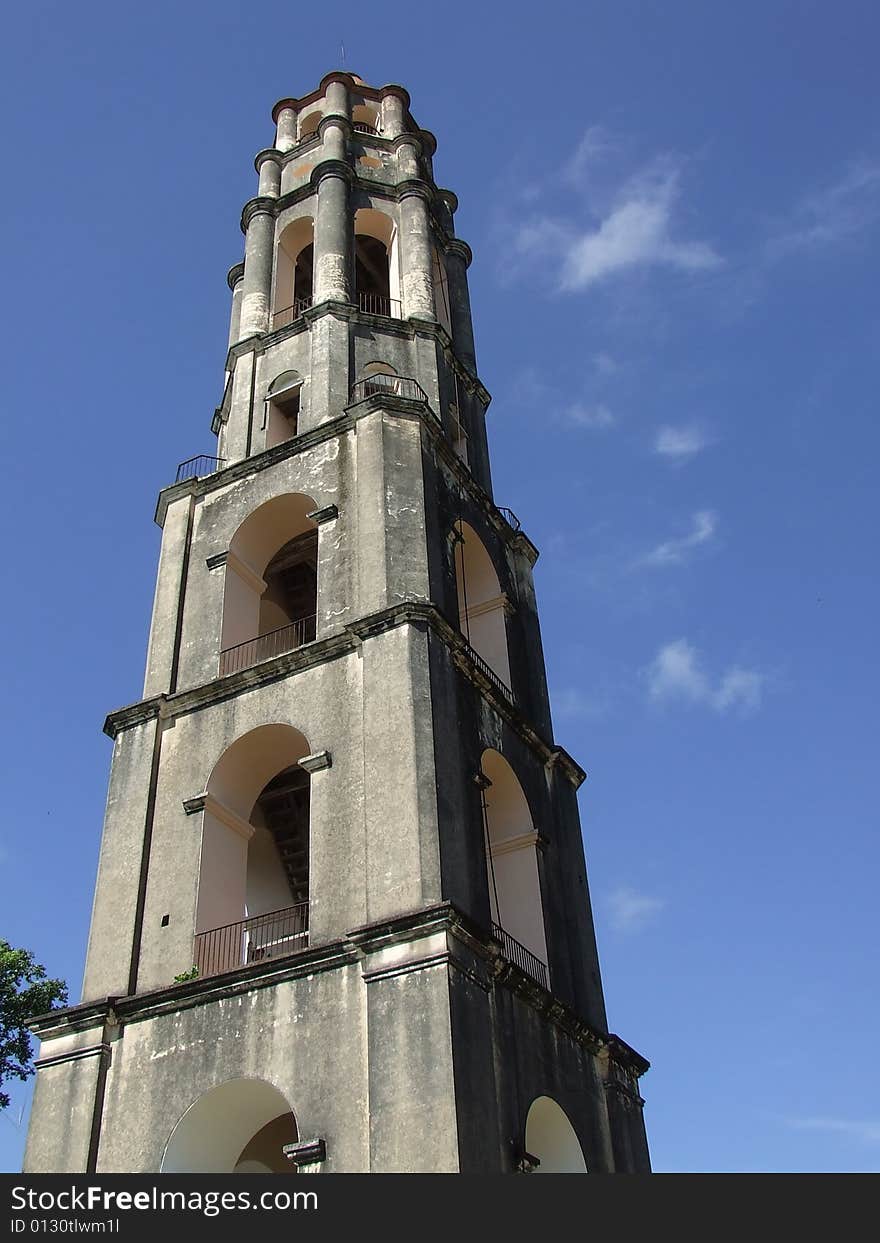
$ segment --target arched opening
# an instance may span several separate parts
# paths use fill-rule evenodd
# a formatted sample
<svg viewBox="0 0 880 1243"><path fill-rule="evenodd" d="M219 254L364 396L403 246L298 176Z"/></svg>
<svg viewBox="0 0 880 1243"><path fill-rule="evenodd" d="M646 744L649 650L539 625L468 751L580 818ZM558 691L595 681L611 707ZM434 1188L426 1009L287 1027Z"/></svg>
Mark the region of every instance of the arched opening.
<svg viewBox="0 0 880 1243"><path fill-rule="evenodd" d="M537 853L537 836L528 804L520 784L510 765L498 751L488 748L481 757L483 808L490 904L493 923L508 937L512 937L528 954L520 954L517 948L505 944L505 952L542 984L548 987L546 942Z"/></svg>
<svg viewBox="0 0 880 1243"><path fill-rule="evenodd" d="M298 1140L296 1120L288 1102L281 1092L265 1081L253 1079L234 1079L203 1093L185 1112L172 1131L161 1162L161 1173L295 1173L297 1168L283 1155L283 1147Z"/></svg>
<svg viewBox="0 0 880 1243"><path fill-rule="evenodd" d="M587 1173L587 1166L578 1137L567 1115L551 1097L541 1096L533 1101L527 1116L525 1132L525 1147L528 1154L538 1159L540 1163L533 1172L540 1173Z"/></svg>
<svg viewBox="0 0 880 1243"><path fill-rule="evenodd" d="M378 360L366 364L361 370L361 381L358 390L362 398L388 393L397 394L400 390L399 377L395 368L386 362Z"/></svg>
<svg viewBox="0 0 880 1243"><path fill-rule="evenodd" d="M379 109L378 105L370 104L362 104L352 107L352 121L355 132L376 136L379 132L380 128Z"/></svg>
<svg viewBox="0 0 880 1243"><path fill-rule="evenodd" d="M299 494L284 494L264 504L252 513L236 531L227 554L221 644L220 673L222 677L313 641L316 636L318 526L307 515L318 507L310 497Z"/></svg>
<svg viewBox="0 0 880 1243"><path fill-rule="evenodd" d="M396 232L392 219L382 212L363 207L355 212L354 230L355 256L355 285L358 304L361 310L369 313L400 318L399 283Z"/></svg>
<svg viewBox="0 0 880 1243"><path fill-rule="evenodd" d="M279 239L276 257L272 323L273 330L294 322L312 303L313 290L314 224L312 217L304 216L288 224Z"/></svg>
<svg viewBox="0 0 880 1243"><path fill-rule="evenodd" d="M480 538L469 524L460 521L455 525L455 565L460 629L467 639L471 647L510 692L510 677L505 618L507 601L502 592L492 560Z"/></svg>
<svg viewBox="0 0 880 1243"><path fill-rule="evenodd" d="M323 115L320 110L316 110L301 117L299 123L299 138L302 142L307 138L317 133Z"/></svg>
<svg viewBox="0 0 880 1243"><path fill-rule="evenodd" d="M277 724L258 727L235 741L219 759L206 785L196 919L195 963L200 975L211 975L247 964L296 952L308 945L310 775L298 762L310 752L306 738L292 726Z"/></svg>
<svg viewBox="0 0 880 1243"><path fill-rule="evenodd" d="M298 432L303 382L303 377L296 371L286 371L274 379L269 387L265 401L266 448L282 443L296 436Z"/></svg>
<svg viewBox="0 0 880 1243"><path fill-rule="evenodd" d="M436 247L432 247L433 282L435 311L438 321L451 338L452 334L451 314L445 260Z"/></svg>

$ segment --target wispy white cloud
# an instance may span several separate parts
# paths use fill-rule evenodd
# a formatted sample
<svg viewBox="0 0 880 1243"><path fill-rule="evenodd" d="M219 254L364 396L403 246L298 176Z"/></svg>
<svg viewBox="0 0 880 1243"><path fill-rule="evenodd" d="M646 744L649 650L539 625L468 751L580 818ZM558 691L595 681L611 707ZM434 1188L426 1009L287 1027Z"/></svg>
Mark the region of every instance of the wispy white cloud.
<svg viewBox="0 0 880 1243"><path fill-rule="evenodd" d="M654 453L676 464L687 461L707 447L710 442L705 430L695 424L678 426L666 425L659 427L654 442Z"/></svg>
<svg viewBox="0 0 880 1243"><path fill-rule="evenodd" d="M673 213L680 194L680 169L667 160L657 162L629 181L622 189L613 208L595 227L580 232L568 245L562 257L561 288L565 291L579 291L598 281L629 268L659 265L692 272L718 267L723 260L707 242L679 240L673 237Z"/></svg>
<svg viewBox="0 0 880 1243"><path fill-rule="evenodd" d="M714 538L718 525L718 516L713 510L700 510L692 516L690 531L685 535L664 541L655 547L641 559L638 564L657 567L664 567L682 564L694 550L708 543Z"/></svg>
<svg viewBox="0 0 880 1243"><path fill-rule="evenodd" d="M620 886L608 896L611 927L616 931L624 933L638 933L648 926L666 905L663 899L640 892L630 886Z"/></svg>
<svg viewBox="0 0 880 1243"><path fill-rule="evenodd" d="M519 223L513 241L522 257L555 260L557 286L563 292L576 292L628 270L650 267L663 267L691 273L717 268L724 262L710 242L682 237L680 227L683 161L671 155L657 158L599 195L597 170L611 153L620 152L619 144L601 128L593 127L586 132L569 164L563 169L563 178L579 192L582 204L573 204L567 215L544 212Z"/></svg>
<svg viewBox="0 0 880 1243"><path fill-rule="evenodd" d="M606 430L616 423L616 417L604 403L588 404L584 402L577 402L566 409L565 414L566 421L579 427L591 430Z"/></svg>
<svg viewBox="0 0 880 1243"><path fill-rule="evenodd" d="M867 1143L880 1143L880 1120L856 1120L831 1117L805 1117L803 1118L787 1118L783 1121L793 1129L818 1131L841 1134L850 1138Z"/></svg>
<svg viewBox="0 0 880 1243"><path fill-rule="evenodd" d="M579 142L574 153L564 171L565 178L576 185L581 186L597 161L619 150L619 144L603 126L595 125L588 128Z"/></svg>
<svg viewBox="0 0 880 1243"><path fill-rule="evenodd" d="M861 161L849 166L841 176L818 191L808 194L795 207L788 220L779 225L767 242L767 252L771 258L808 250L815 250L842 242L866 230L880 220L880 163Z"/></svg>
<svg viewBox="0 0 880 1243"><path fill-rule="evenodd" d="M766 678L760 672L734 665L714 679L705 671L700 653L687 639L682 638L666 644L659 649L647 671L649 697L656 702L678 701L708 707L721 714L734 710L746 715L759 709Z"/></svg>

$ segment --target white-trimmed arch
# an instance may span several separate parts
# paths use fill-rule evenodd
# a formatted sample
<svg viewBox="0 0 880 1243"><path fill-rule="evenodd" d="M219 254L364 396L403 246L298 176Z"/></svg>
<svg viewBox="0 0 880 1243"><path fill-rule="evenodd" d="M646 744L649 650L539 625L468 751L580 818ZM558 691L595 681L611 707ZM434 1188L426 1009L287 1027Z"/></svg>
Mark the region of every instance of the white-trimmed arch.
<svg viewBox="0 0 880 1243"><path fill-rule="evenodd" d="M280 1151L284 1144L296 1142L298 1137L295 1116L285 1096L271 1084L261 1079L239 1078L222 1083L204 1093L193 1102L173 1128L164 1152L160 1168L162 1173L287 1173L296 1171Z"/></svg>
<svg viewBox="0 0 880 1243"><path fill-rule="evenodd" d="M260 802L267 787L284 772L294 774L305 793L306 829L308 833L308 774L299 767L299 760L310 753L309 742L302 732L285 722L257 726L231 743L215 763L205 788L195 933L205 933L249 918L287 909L304 900L301 894L291 893L290 880ZM213 971L235 964L218 958L227 955L228 946L212 946L204 948L205 967Z"/></svg>
<svg viewBox="0 0 880 1243"><path fill-rule="evenodd" d="M285 493L264 503L245 518L231 539L226 562L221 647L225 651L300 619L289 616L280 593L275 587L270 562L296 539L310 537L314 546L302 550L316 559L317 526L307 515L319 507L311 496L297 493ZM314 616L316 609L316 587L314 605L306 616ZM314 559L315 579L317 567Z"/></svg>
<svg viewBox="0 0 880 1243"><path fill-rule="evenodd" d="M548 961L537 852L537 835L528 802L516 774L506 759L497 750L488 749L482 753L480 767L482 778L490 906L493 921L546 965Z"/></svg>
<svg viewBox="0 0 880 1243"><path fill-rule="evenodd" d="M525 1147L528 1154L537 1158L540 1163L533 1172L540 1173L587 1173L588 1169L578 1137L566 1113L554 1099L548 1096L540 1096L532 1102L527 1117L525 1131Z"/></svg>
<svg viewBox="0 0 880 1243"><path fill-rule="evenodd" d="M482 540L468 523L459 520L454 528L456 580L460 629L472 647L509 689L511 684L505 619L507 600L501 589L495 566Z"/></svg>
<svg viewBox="0 0 880 1243"><path fill-rule="evenodd" d="M280 328L294 321L306 306L311 304L313 288L314 220L311 215L303 214L286 224L278 237L274 279L272 328Z"/></svg>
<svg viewBox="0 0 880 1243"><path fill-rule="evenodd" d="M373 291L376 295L385 296L390 300L389 311L392 317L400 318L400 267L397 225L395 219L386 212L373 207L360 207L354 212L354 239L356 267L363 251L363 259L368 260L377 280L367 292ZM378 261L379 249L375 246L368 247L369 255L359 239L371 239L384 249L385 270L376 272L375 267Z"/></svg>

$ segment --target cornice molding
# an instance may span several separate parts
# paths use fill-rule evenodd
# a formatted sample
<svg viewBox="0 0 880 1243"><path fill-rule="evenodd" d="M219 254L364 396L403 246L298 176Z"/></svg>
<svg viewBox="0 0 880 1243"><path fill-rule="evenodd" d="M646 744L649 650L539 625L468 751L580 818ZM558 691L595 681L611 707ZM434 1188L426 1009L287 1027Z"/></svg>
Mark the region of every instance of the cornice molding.
<svg viewBox="0 0 880 1243"><path fill-rule="evenodd" d="M254 162L255 171L259 173L263 164L270 160L280 165L283 159L284 153L275 148L262 149L255 157Z"/></svg>
<svg viewBox="0 0 880 1243"><path fill-rule="evenodd" d="M311 171L308 184L317 192L321 182L328 177L336 177L345 181L350 189L357 181L357 177L350 165L345 160L330 159L319 162ZM279 204L283 201L279 199L274 201Z"/></svg>
<svg viewBox="0 0 880 1243"><path fill-rule="evenodd" d="M110 1022L122 1028L128 1024L242 996L262 988L361 963L365 974L371 973L365 959L390 945L417 942L444 932L448 939L448 968L466 971L489 991L500 987L513 992L538 1014L604 1064L621 1068L637 1076L648 1070L650 1063L616 1036L591 1025L581 1015L502 956L502 947L492 934L448 901L350 930L332 942L310 948L286 958L269 959L215 976L200 977L133 996L106 998L71 1007L61 1008L30 1018L27 1025L43 1042ZM438 962L429 956L424 959L425 969L436 967Z"/></svg>
<svg viewBox="0 0 880 1243"><path fill-rule="evenodd" d="M267 215L273 217L276 213L277 199L265 196L257 196L246 203L242 209L241 220L241 230L245 234L252 221L259 215Z"/></svg>
<svg viewBox="0 0 880 1243"><path fill-rule="evenodd" d="M244 262L240 261L232 266L227 273L227 283L230 290L234 292L236 284L243 278L244 272Z"/></svg>

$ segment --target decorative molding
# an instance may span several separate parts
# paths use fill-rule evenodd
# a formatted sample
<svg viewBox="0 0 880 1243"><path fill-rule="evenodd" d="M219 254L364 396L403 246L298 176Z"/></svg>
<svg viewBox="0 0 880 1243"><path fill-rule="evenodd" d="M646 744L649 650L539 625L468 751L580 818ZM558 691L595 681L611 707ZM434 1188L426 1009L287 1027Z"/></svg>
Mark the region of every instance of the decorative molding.
<svg viewBox="0 0 880 1243"><path fill-rule="evenodd" d="M260 151L255 157L254 162L255 171L259 173L263 164L269 161L274 162L280 165L284 153L274 148L269 148Z"/></svg>
<svg viewBox="0 0 880 1243"><path fill-rule="evenodd" d="M353 653L364 640L406 624L430 629L450 651L457 666L483 696L489 707L515 731L543 764L557 767L576 789L587 776L564 749L545 740L518 707L507 699L470 663L464 638L434 605L425 601L410 600L401 602L354 621L322 639L249 668L177 693L169 697L163 694L129 705L109 714L104 723L104 732L114 739L123 729L133 728L160 715L170 719L229 698L236 693L275 682L294 673Z"/></svg>
<svg viewBox="0 0 880 1243"><path fill-rule="evenodd" d="M304 1166L317 1164L323 1162L326 1158L326 1144L324 1138L316 1138L310 1140L284 1145L282 1149L284 1156L301 1170Z"/></svg>
<svg viewBox="0 0 880 1243"><path fill-rule="evenodd" d="M228 555L228 550L219 553L210 555L206 559L206 565L209 570L212 570L223 567L227 564Z"/></svg>
<svg viewBox="0 0 880 1243"><path fill-rule="evenodd" d="M305 514L306 518L319 525L338 518L339 512L337 505L331 504Z"/></svg>
<svg viewBox="0 0 880 1243"><path fill-rule="evenodd" d="M321 770L330 768L332 765L332 759L331 755L328 751L324 750L319 752L303 757L298 761L298 765L310 774Z"/></svg>
<svg viewBox="0 0 880 1243"><path fill-rule="evenodd" d="M467 618L469 619L485 615L502 609L508 617L515 611L515 607L510 601L506 593L501 592L498 596L469 606L467 610Z"/></svg>
<svg viewBox="0 0 880 1243"><path fill-rule="evenodd" d="M261 596L266 589L267 585L264 579L246 562L231 549L226 552L226 562L227 568L232 570L245 584Z"/></svg>
<svg viewBox="0 0 880 1243"><path fill-rule="evenodd" d="M530 847L535 847L539 840L539 836L535 829L503 840L492 844L491 854L494 858Z"/></svg>
<svg viewBox="0 0 880 1243"><path fill-rule="evenodd" d="M274 216L276 212L277 199L266 196L257 196L246 203L242 211L241 220L241 226L242 232L246 233L251 222L257 216L263 214Z"/></svg>
<svg viewBox="0 0 880 1243"><path fill-rule="evenodd" d="M227 277L227 283L230 290L233 291L237 283L243 278L244 272L244 262L242 261L230 267Z"/></svg>
<svg viewBox="0 0 880 1243"><path fill-rule="evenodd" d="M39 1070L55 1065L111 1053L111 1047L108 1041L101 1043L37 1059L34 1063L35 1068Z"/></svg>
<svg viewBox="0 0 880 1243"><path fill-rule="evenodd" d="M250 840L255 831L255 827L237 813L221 802L208 791L183 801L184 812L189 816L202 811L211 816L240 836L246 841Z"/></svg>
<svg viewBox="0 0 880 1243"><path fill-rule="evenodd" d="M276 986L283 981L314 977L315 973L348 968L368 954L390 945L411 942L444 931L455 941L462 953L473 958L475 968L488 971L488 987L510 989L545 1021L605 1063L638 1076L649 1068L650 1063L617 1037L593 1025L511 963L504 961L501 973L492 973L492 966L501 956L501 948L493 935L447 901L433 906L351 930L336 940L284 958L261 961L215 976L200 977L124 998L116 997L51 1011L29 1019L29 1028L43 1041L91 1028L108 1018L119 1026L253 993L257 989Z"/></svg>

